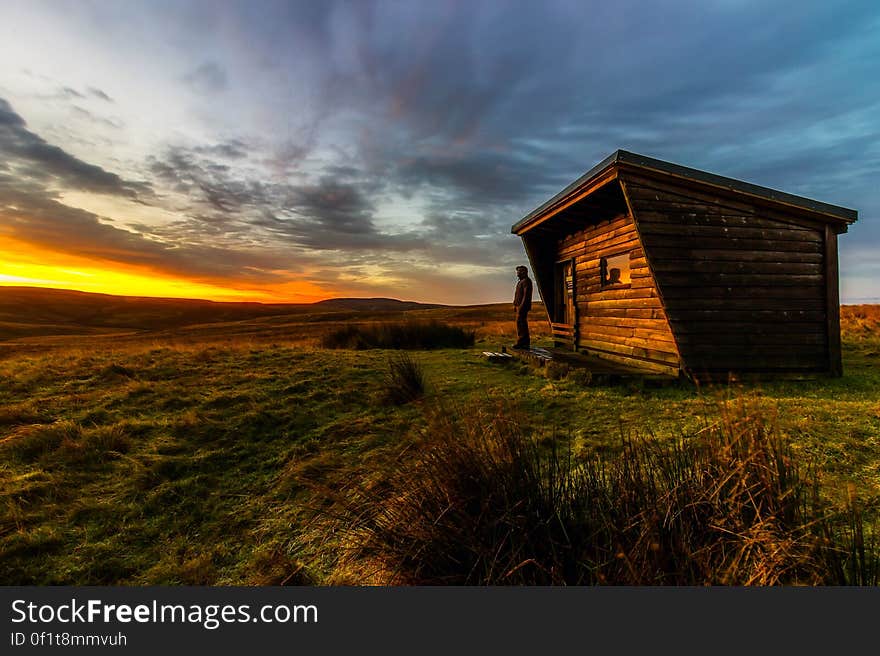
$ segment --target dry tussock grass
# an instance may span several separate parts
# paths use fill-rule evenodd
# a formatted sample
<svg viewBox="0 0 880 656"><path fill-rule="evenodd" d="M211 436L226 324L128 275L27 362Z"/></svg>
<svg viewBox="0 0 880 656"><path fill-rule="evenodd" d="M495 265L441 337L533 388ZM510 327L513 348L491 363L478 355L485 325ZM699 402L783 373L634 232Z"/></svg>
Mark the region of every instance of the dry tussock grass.
<svg viewBox="0 0 880 656"><path fill-rule="evenodd" d="M860 339L877 338L880 333L880 305L842 305L841 310L841 330L843 337Z"/></svg>
<svg viewBox="0 0 880 656"><path fill-rule="evenodd" d="M549 452L525 432L522 417L506 405L455 412L440 409L430 417L427 431L406 460L381 484L348 487L335 497L335 505L317 514L313 540L302 548L336 558L330 580L336 583L418 585L778 585L877 584L880 568L877 546L866 539L858 509L853 502L842 516L820 501L817 473L801 465L776 427L775 421L757 406L742 400L720 406L718 418L691 437L669 443L638 437L627 439L619 456L574 463L549 440Z"/></svg>

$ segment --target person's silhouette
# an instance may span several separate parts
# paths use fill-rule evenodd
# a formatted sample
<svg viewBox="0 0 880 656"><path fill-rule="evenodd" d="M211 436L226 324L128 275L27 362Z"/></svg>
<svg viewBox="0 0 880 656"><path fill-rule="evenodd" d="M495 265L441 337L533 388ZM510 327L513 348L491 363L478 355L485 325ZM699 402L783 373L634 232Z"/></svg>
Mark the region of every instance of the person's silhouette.
<svg viewBox="0 0 880 656"><path fill-rule="evenodd" d="M531 308L532 294L532 282L528 275L528 269L524 266L516 266L516 272L518 280L516 287L513 303L515 312L515 321L517 337L517 341L513 348L516 349L528 349L530 346L530 336L527 315Z"/></svg>
<svg viewBox="0 0 880 656"><path fill-rule="evenodd" d="M616 284L621 282L621 270L618 268L611 268L609 271L608 280L608 284Z"/></svg>

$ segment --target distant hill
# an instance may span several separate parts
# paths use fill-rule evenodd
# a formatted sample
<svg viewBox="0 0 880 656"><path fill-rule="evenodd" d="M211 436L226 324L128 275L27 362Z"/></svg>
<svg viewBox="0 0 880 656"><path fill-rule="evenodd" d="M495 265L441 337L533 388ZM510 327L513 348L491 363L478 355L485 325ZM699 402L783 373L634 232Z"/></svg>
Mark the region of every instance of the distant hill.
<svg viewBox="0 0 880 656"><path fill-rule="evenodd" d="M439 308L446 306L435 304L426 304L410 301L403 301L387 298L336 298L317 302L308 306L312 308L370 311L402 311L406 310Z"/></svg>
<svg viewBox="0 0 880 656"><path fill-rule="evenodd" d="M128 330L161 330L189 325L248 320L262 317L327 312L343 312L392 311L435 308L443 306L384 298L337 298L309 304L240 302L219 302L207 300L121 296L46 288L0 286L0 339L39 334L49 335Z"/></svg>

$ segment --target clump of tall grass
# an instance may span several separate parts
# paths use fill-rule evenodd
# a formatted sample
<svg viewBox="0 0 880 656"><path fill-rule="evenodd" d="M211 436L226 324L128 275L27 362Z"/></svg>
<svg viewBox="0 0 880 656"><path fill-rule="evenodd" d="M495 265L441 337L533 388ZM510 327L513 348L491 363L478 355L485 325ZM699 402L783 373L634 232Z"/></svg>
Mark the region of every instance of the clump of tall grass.
<svg viewBox="0 0 880 656"><path fill-rule="evenodd" d="M45 456L55 453L65 445L79 441L82 436L82 427L74 421L64 420L54 422L50 424L36 424L20 426L12 430L0 443L0 454L16 462L26 464L34 462Z"/></svg>
<svg viewBox="0 0 880 656"><path fill-rule="evenodd" d="M866 539L859 511L851 504L847 513L836 514L820 499L816 473L802 468L772 421L745 404L722 407L720 417L696 434L671 443L637 437L626 440L618 456L573 463L567 452L543 448L526 432L522 419L505 407L435 414L421 443L410 451L416 455L404 461L382 485L346 490L337 500L333 549L336 555L334 583L375 582L386 584L544 585L551 584L672 585L878 584L878 546Z"/></svg>
<svg viewBox="0 0 880 656"><path fill-rule="evenodd" d="M97 379L106 382L110 382L134 379L138 376L129 368L117 363L112 363L101 369L102 370L96 375Z"/></svg>
<svg viewBox="0 0 880 656"><path fill-rule="evenodd" d="M62 444L62 456L65 461L75 463L95 463L117 458L121 454L127 453L130 449L132 444L130 436L123 426L119 424L96 426L95 428L82 429L79 439L75 441L71 440Z"/></svg>
<svg viewBox="0 0 880 656"><path fill-rule="evenodd" d="M544 366L544 376L550 380L560 380L565 379L569 375L571 368L568 364L549 360Z"/></svg>
<svg viewBox="0 0 880 656"><path fill-rule="evenodd" d="M7 404L0 407L0 427L34 424L39 423L48 423L52 421L53 417L47 410L32 400L23 402ZM0 376L0 384L1 386L4 382Z"/></svg>
<svg viewBox="0 0 880 656"><path fill-rule="evenodd" d="M593 375L591 370L586 368L575 368L570 373L569 377L577 386L586 387L590 386L593 382Z"/></svg>
<svg viewBox="0 0 880 656"><path fill-rule="evenodd" d="M378 348L387 349L413 349L422 350L440 348L467 348L473 346L475 338L475 332L438 321L410 321L364 324L352 324L346 325L324 335L321 340L321 344L324 348L339 349L354 349L358 350Z"/></svg>
<svg viewBox="0 0 880 656"><path fill-rule="evenodd" d="M426 378L423 368L420 363L406 353L401 353L390 357L385 383L385 401L395 405L400 405L420 399L424 396L426 388Z"/></svg>
<svg viewBox="0 0 880 656"><path fill-rule="evenodd" d="M90 462L99 462L116 457L130 449L131 440L124 428L118 425L103 426L84 428L76 422L67 420L46 424L37 424L18 427L0 442L0 457L6 457L21 464L31 464L46 458L52 458L56 464L80 464Z"/></svg>

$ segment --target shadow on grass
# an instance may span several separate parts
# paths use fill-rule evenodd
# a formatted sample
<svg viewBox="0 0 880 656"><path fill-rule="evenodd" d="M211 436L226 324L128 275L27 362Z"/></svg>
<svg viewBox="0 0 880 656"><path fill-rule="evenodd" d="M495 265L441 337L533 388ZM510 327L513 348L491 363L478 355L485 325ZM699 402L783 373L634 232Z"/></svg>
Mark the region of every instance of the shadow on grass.
<svg viewBox="0 0 880 656"><path fill-rule="evenodd" d="M397 349L424 350L442 348L468 348L474 345L475 332L437 321L403 321L390 323L354 324L344 326L324 335L321 341L322 347L333 349Z"/></svg>

